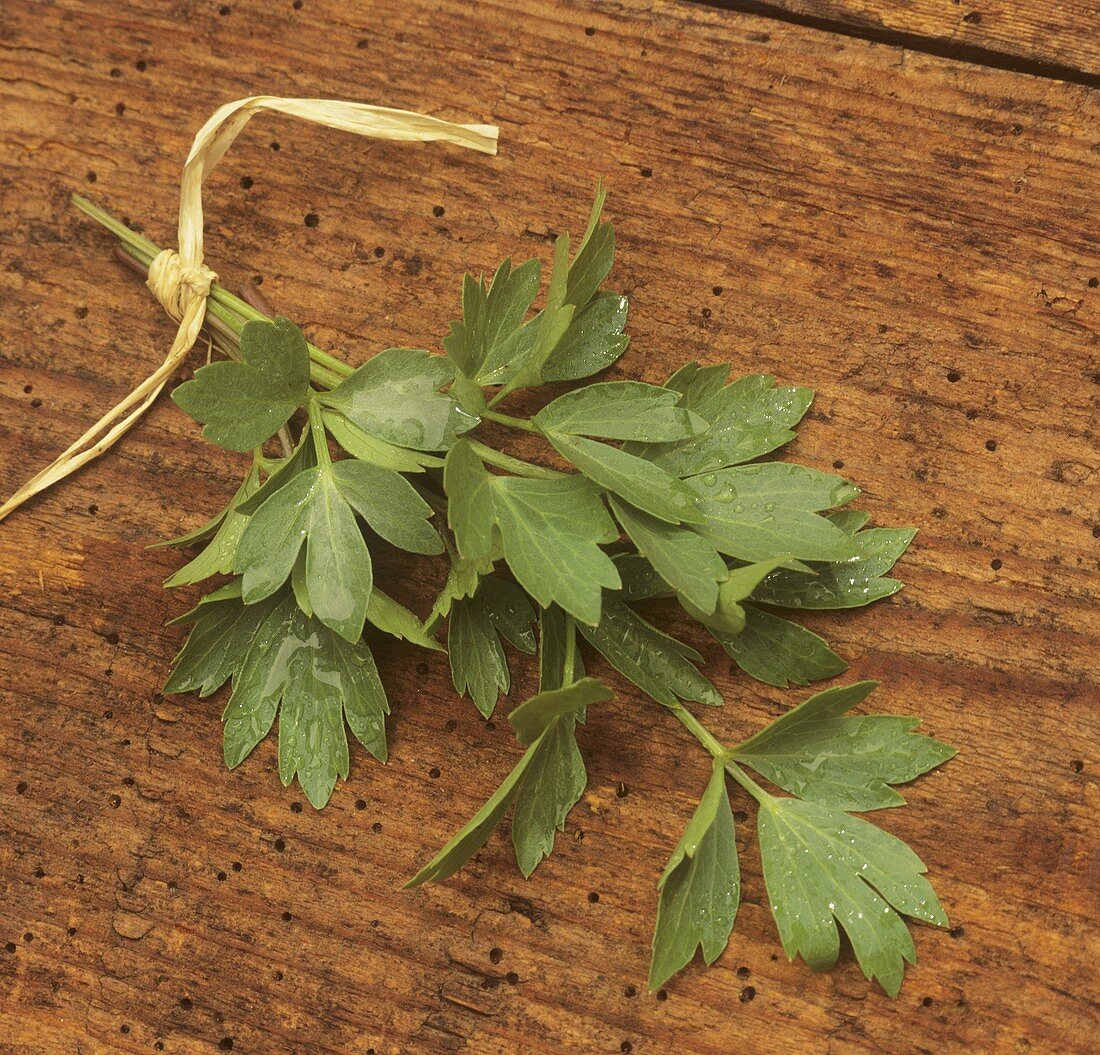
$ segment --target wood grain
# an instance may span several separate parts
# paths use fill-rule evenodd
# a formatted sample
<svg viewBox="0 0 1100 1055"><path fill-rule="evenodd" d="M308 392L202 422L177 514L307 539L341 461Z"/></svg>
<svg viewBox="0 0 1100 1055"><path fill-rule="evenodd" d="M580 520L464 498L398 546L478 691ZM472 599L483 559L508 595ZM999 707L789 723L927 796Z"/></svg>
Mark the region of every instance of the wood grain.
<svg viewBox="0 0 1100 1055"><path fill-rule="evenodd" d="M711 970L695 964L655 996L643 989L658 874L706 779L706 761L675 725L628 688L582 731L590 784L552 858L524 883L499 836L452 882L410 894L396 888L477 806L517 756L505 723L486 724L451 689L444 659L383 647L378 658L396 705L388 767L354 753L352 775L322 814L278 785L271 743L231 775L221 764L218 702L158 695L180 634L162 625L194 596L159 590L179 557L145 545L198 523L232 493L241 459L213 449L167 399L109 456L0 527L0 809L0 1022L5 1053L105 1052L408 1053L678 1053L865 1052L1085 1053L1096 1033L1097 563L1096 415L1100 268L1095 187L1097 99L1088 89L948 61L701 7L654 2L380 2L359 13L339 2L217 4L6 0L0 19L0 483L7 494L158 361L174 327L67 198L80 189L169 243L180 166L194 130L221 102L255 92L354 98L501 124L499 158L357 141L287 120L255 121L207 188L208 260L230 285L262 277L264 293L322 344L357 362L390 343L436 347L457 304L461 271L490 269L505 254L547 256L550 234L582 224L597 175L607 180L620 251L614 279L632 296L632 350L615 375L657 380L691 356L814 386L819 394L791 455L820 468L843 463L877 522L921 528L900 570L910 586L892 603L814 621L862 676L881 678L880 709L924 716L926 730L959 746L960 759L908 789L909 807L880 819L926 859L955 929L916 931L920 962L893 1003L867 983L850 957L823 976L781 956L749 824L740 825L745 896L731 948ZM709 668L729 702L712 724L729 739L751 732L802 696L751 684L708 649ZM424 610L440 570L394 554L382 575L402 599ZM531 670L516 662L517 694L531 688Z"/></svg>
<svg viewBox="0 0 1100 1055"><path fill-rule="evenodd" d="M696 0L732 10L784 14L819 27L831 25L918 50L928 50L971 61L999 64L999 60L1017 60L1021 69L1035 68L1054 76L1089 75L1093 81L1100 75L1100 4L1095 0L1044 0L1038 4L1020 0L799 0Z"/></svg>

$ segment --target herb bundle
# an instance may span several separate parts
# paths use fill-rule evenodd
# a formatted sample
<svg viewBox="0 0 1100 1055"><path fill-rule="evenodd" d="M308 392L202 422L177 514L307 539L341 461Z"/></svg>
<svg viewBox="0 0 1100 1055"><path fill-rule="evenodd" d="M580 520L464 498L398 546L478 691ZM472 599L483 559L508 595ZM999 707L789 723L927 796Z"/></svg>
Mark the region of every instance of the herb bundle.
<svg viewBox="0 0 1100 1055"><path fill-rule="evenodd" d="M575 730L613 698L608 686L585 671L585 644L692 734L713 761L711 775L660 879L649 984L658 989L701 949L708 964L724 950L734 926L741 885L729 784L755 804L764 883L785 952L821 970L835 963L844 931L865 974L895 996L916 953L905 917L942 926L948 922L919 859L906 845L857 814L904 803L895 788L951 758L954 750L916 731L916 718L851 713L875 688L867 681L818 692L740 744L722 745L686 704L722 705L695 649L653 625L665 598L711 634L745 674L773 686L804 685L842 673L847 664L791 613L865 606L902 588L888 573L914 536L908 529L867 528L868 516L849 507L859 490L843 478L785 461L762 460L792 440L813 394L764 374L729 379L729 367L687 364L658 386L628 380L580 384L523 419L501 409L517 390L592 378L626 351L627 298L602 288L613 264L614 236L601 189L575 251L567 234L558 237L544 297L541 262L502 263L490 279L465 276L461 310L439 354L391 347L354 369L310 344L289 320L265 316L212 281L204 320L210 341L228 357L203 366L172 395L213 444L252 455L244 480L226 508L201 527L167 544L199 551L165 584L172 588L216 578L217 586L174 623L191 627L164 691L208 696L230 683L224 714L224 761L237 767L277 724L279 774L321 809L351 765L347 731L378 760L386 760L387 697L370 649L376 633L448 654L455 687L488 718L511 683L505 644L538 657L539 691L508 714L523 755L479 811L407 885L447 879L483 846L509 810L517 865L529 877L548 853L587 786ZM375 540L448 561L447 583L424 620L383 592ZM539 436L551 464L523 460L478 436L483 422ZM77 204L119 236L127 253L148 268L162 251L80 198Z"/></svg>

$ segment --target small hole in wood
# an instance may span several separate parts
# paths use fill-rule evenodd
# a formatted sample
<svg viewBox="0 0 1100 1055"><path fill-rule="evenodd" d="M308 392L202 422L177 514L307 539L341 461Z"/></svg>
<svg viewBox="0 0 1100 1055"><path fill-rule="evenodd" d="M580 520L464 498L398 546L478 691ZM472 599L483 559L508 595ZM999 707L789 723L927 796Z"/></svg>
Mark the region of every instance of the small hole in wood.
<svg viewBox="0 0 1100 1055"><path fill-rule="evenodd" d="M121 78L122 74L122 70L118 68L112 68L110 71L110 77L116 79Z"/></svg>
<svg viewBox="0 0 1100 1055"><path fill-rule="evenodd" d="M45 875L44 869L40 867L36 867L34 871L34 876L40 879L44 877Z"/></svg>
<svg viewBox="0 0 1100 1055"><path fill-rule="evenodd" d="M305 215L303 222L306 226L312 228L316 228L319 223L319 216L315 213L309 213Z"/></svg>
<svg viewBox="0 0 1100 1055"><path fill-rule="evenodd" d="M277 152L281 149L281 144L277 141L272 141L270 144L270 150Z"/></svg>
<svg viewBox="0 0 1100 1055"><path fill-rule="evenodd" d="M144 60L139 60L135 62L135 68L138 72L142 72L146 71L147 67L147 62Z"/></svg>
<svg viewBox="0 0 1100 1055"><path fill-rule="evenodd" d="M947 373L947 380L951 383L955 383L959 381L962 375L956 370L952 370Z"/></svg>
<svg viewBox="0 0 1100 1055"><path fill-rule="evenodd" d="M68 937L74 936L77 932L77 928L74 926L70 926L67 930Z"/></svg>
<svg viewBox="0 0 1100 1055"><path fill-rule="evenodd" d="M489 961L494 964L499 964L502 960L504 956L504 953L502 949L498 947L493 947L489 953Z"/></svg>
<svg viewBox="0 0 1100 1055"><path fill-rule="evenodd" d="M986 450L991 452L996 451L997 447L997 442L991 439L986 441L985 446Z"/></svg>
<svg viewBox="0 0 1100 1055"><path fill-rule="evenodd" d="M1002 561L996 558L990 561L990 565L991 569L995 571L1000 570L1002 566Z"/></svg>
<svg viewBox="0 0 1100 1055"><path fill-rule="evenodd" d="M292 914L288 911L284 911L281 915L281 919L285 922L290 922L293 918Z"/></svg>
<svg viewBox="0 0 1100 1055"><path fill-rule="evenodd" d="M285 842L282 838L278 838L273 842L274 849L278 852L283 852L285 849Z"/></svg>
<svg viewBox="0 0 1100 1055"><path fill-rule="evenodd" d="M127 1024L121 1024L118 1031L122 1034L129 1034L131 1027Z"/></svg>
<svg viewBox="0 0 1100 1055"><path fill-rule="evenodd" d="M617 785L616 792L616 796L620 798L624 798L628 796L629 792L628 786L625 783L621 782Z"/></svg>
<svg viewBox="0 0 1100 1055"><path fill-rule="evenodd" d="M949 933L952 938L961 938L965 933L963 926L958 926L950 928Z"/></svg>
<svg viewBox="0 0 1100 1055"><path fill-rule="evenodd" d="M632 998L636 996L637 990L635 986L631 985L627 985L624 989L624 996L628 998Z"/></svg>
<svg viewBox="0 0 1100 1055"><path fill-rule="evenodd" d="M662 1002L667 1001L668 997L668 992L664 989L659 989L656 994L657 1001Z"/></svg>
<svg viewBox="0 0 1100 1055"><path fill-rule="evenodd" d="M445 208L441 205L437 205L433 207L432 214L436 217L440 217L444 216L445 212Z"/></svg>
<svg viewBox="0 0 1100 1055"><path fill-rule="evenodd" d="M429 771L429 777L432 779L437 779L440 777L441 773L440 769L437 767L432 767Z"/></svg>
<svg viewBox="0 0 1100 1055"><path fill-rule="evenodd" d="M94 184L97 180L97 175L95 171L89 170L86 174L86 179L88 183Z"/></svg>
<svg viewBox="0 0 1100 1055"><path fill-rule="evenodd" d="M505 975L505 979L508 984L514 985L518 983L519 979L518 973L514 972L509 972Z"/></svg>
<svg viewBox="0 0 1100 1055"><path fill-rule="evenodd" d="M357 799L354 805L355 809L360 811L366 809L366 801L362 799Z"/></svg>
<svg viewBox="0 0 1100 1055"><path fill-rule="evenodd" d="M722 286L718 285L712 286L712 294L715 296L721 296L724 291Z"/></svg>
<svg viewBox="0 0 1100 1055"><path fill-rule="evenodd" d="M125 103L120 101L115 104L115 111L117 115L122 115L125 113L126 107Z"/></svg>
<svg viewBox="0 0 1100 1055"><path fill-rule="evenodd" d="M653 170L649 167L642 167L640 170L640 175L644 178L650 178L653 174Z"/></svg>
<svg viewBox="0 0 1100 1055"><path fill-rule="evenodd" d="M1089 288L1097 288L1100 284L1100 278L1094 276L1089 278L1087 284Z"/></svg>
<svg viewBox="0 0 1100 1055"><path fill-rule="evenodd" d="M227 881L227 873L224 871L219 871L216 876L216 879L221 882Z"/></svg>
<svg viewBox="0 0 1100 1055"><path fill-rule="evenodd" d="M115 794L110 796L109 801L111 808L119 808L121 803L121 799L119 795Z"/></svg>
<svg viewBox="0 0 1100 1055"><path fill-rule="evenodd" d="M17 948L16 944L10 941L5 944L5 951L10 954L16 953Z"/></svg>
<svg viewBox="0 0 1100 1055"><path fill-rule="evenodd" d="M598 892L592 891L587 896L588 901L593 904L598 903L600 899L600 896Z"/></svg>
<svg viewBox="0 0 1100 1055"><path fill-rule="evenodd" d="M1075 773L1079 773L1083 771L1084 765L1083 760L1073 760L1070 764L1072 769Z"/></svg>
<svg viewBox="0 0 1100 1055"><path fill-rule="evenodd" d="M381 833L383 829L383 824L377 821L372 824L372 831L376 833Z"/></svg>
<svg viewBox="0 0 1100 1055"><path fill-rule="evenodd" d="M369 46L369 41L366 39L361 39L357 41L356 46L358 50L366 50Z"/></svg>
<svg viewBox="0 0 1100 1055"><path fill-rule="evenodd" d="M233 872L237 873L241 872L243 867L242 863L238 861L239 862L233 862L231 866Z"/></svg>
<svg viewBox="0 0 1100 1055"><path fill-rule="evenodd" d="M26 792L28 786L26 782L20 781L16 786L16 790L17 794L22 795Z"/></svg>
<svg viewBox="0 0 1100 1055"><path fill-rule="evenodd" d="M224 1037L219 1041L218 1046L219 1050L225 1051L229 1051L233 1050L234 1042L232 1037Z"/></svg>
<svg viewBox="0 0 1100 1055"><path fill-rule="evenodd" d="M934 1002L933 998L929 997L924 997L921 1002L922 1006L926 1008L932 1006Z"/></svg>
<svg viewBox="0 0 1100 1055"><path fill-rule="evenodd" d="M303 808L301 802L292 802L289 808L292 813L300 814Z"/></svg>
<svg viewBox="0 0 1100 1055"><path fill-rule="evenodd" d="M42 405L42 400L39 398L35 398L30 401L30 407L34 409L39 409Z"/></svg>
<svg viewBox="0 0 1100 1055"><path fill-rule="evenodd" d="M755 988L752 986L746 986L740 991L739 998L740 1002L747 1003L754 999L756 992Z"/></svg>
<svg viewBox="0 0 1100 1055"><path fill-rule="evenodd" d="M241 177L239 182L241 188L247 190L252 188L254 180L248 176Z"/></svg>
<svg viewBox="0 0 1100 1055"><path fill-rule="evenodd" d="M738 978L743 979L747 979L751 974L751 970L746 966L739 966L736 972Z"/></svg>
<svg viewBox="0 0 1100 1055"><path fill-rule="evenodd" d="M231 12L231 8L229 4L219 6L218 12L220 16L228 16Z"/></svg>
<svg viewBox="0 0 1100 1055"><path fill-rule="evenodd" d="M374 256L377 258L382 258L385 253L385 249L379 245L374 248Z"/></svg>

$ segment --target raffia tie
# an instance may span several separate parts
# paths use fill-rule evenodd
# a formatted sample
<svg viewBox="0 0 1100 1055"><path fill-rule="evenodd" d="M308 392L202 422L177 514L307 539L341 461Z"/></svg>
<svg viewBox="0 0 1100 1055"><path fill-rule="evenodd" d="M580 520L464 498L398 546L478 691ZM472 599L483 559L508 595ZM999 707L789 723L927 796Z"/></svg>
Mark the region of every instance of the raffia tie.
<svg viewBox="0 0 1100 1055"><path fill-rule="evenodd" d="M477 124L456 125L421 113L335 100L298 99L256 96L229 103L217 110L196 135L181 178L177 252L168 248L157 255L149 267L147 285L178 326L176 336L162 364L134 390L0 507L0 520L35 495L46 490L110 448L142 417L197 339L205 319L207 299L218 276L203 263L203 226L202 185L253 115L270 110L363 136L393 141L420 142L442 141L488 154L496 154L497 127Z"/></svg>

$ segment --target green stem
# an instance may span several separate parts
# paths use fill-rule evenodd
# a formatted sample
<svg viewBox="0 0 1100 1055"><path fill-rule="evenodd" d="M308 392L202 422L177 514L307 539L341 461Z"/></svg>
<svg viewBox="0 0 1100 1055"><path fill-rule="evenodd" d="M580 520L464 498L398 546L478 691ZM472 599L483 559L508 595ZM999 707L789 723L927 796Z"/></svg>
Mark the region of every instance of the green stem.
<svg viewBox="0 0 1100 1055"><path fill-rule="evenodd" d="M546 479L559 478L568 475L553 469L533 464L503 453L476 440L466 440L474 451L484 462L524 477Z"/></svg>
<svg viewBox="0 0 1100 1055"><path fill-rule="evenodd" d="M682 704L677 704L670 708L681 723L715 759L722 760L728 774L760 804L772 796L762 788L733 760L729 749L725 748Z"/></svg>
<svg viewBox="0 0 1100 1055"><path fill-rule="evenodd" d="M128 254L147 268L161 250L155 243L127 227L104 210L80 195L72 195L74 204L116 236ZM211 287L208 306L216 305L227 311L218 316L229 325L237 323L236 330L238 334L243 321L269 321L268 317L215 282ZM330 388L352 373L354 369L330 354L310 344L308 348L311 360L326 373L317 377L318 382L327 377L323 383ZM231 323L231 314L236 317Z"/></svg>
<svg viewBox="0 0 1100 1055"><path fill-rule="evenodd" d="M482 413L482 417L500 424L510 427L533 433L537 433L538 429L528 420L490 410L487 410Z"/></svg>
<svg viewBox="0 0 1100 1055"><path fill-rule="evenodd" d="M328 444L327 434L323 421L323 412L320 402L311 394L307 404L308 419L311 437L320 467L324 470L331 466L331 456Z"/></svg>

